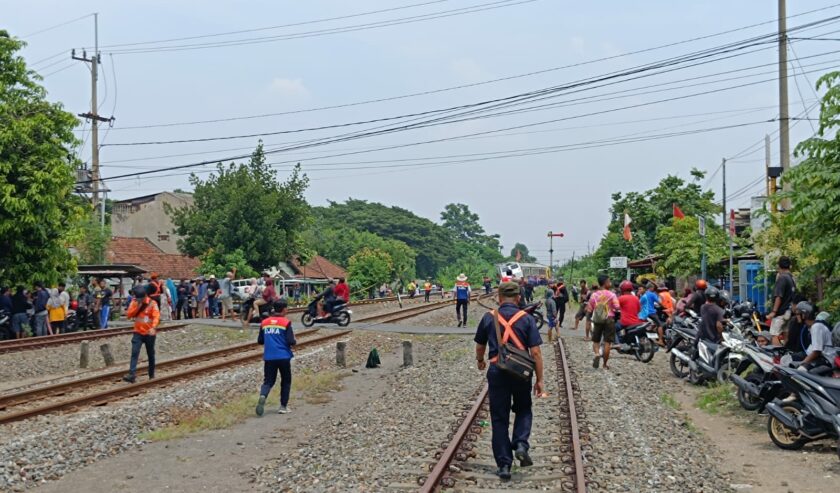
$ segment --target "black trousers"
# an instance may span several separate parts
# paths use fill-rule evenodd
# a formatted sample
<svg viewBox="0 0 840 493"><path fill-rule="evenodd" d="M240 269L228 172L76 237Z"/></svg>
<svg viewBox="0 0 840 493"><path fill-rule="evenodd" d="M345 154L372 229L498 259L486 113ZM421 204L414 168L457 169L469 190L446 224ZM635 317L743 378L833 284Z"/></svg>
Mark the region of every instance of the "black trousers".
<svg viewBox="0 0 840 493"><path fill-rule="evenodd" d="M136 374L136 369L141 348L145 345L148 361L148 374L150 378L154 378L155 368L155 345L156 335L142 335L135 332L132 337L132 342L131 355L129 375L133 378Z"/></svg>
<svg viewBox="0 0 840 493"><path fill-rule="evenodd" d="M557 305L558 323L558 327L562 326L565 315L566 309L566 303L561 298L559 302L555 298L556 307Z"/></svg>
<svg viewBox="0 0 840 493"><path fill-rule="evenodd" d="M182 311L183 313L183 318L188 319L192 318L189 305L189 302L187 298L178 298L176 306L176 319L179 320L182 318Z"/></svg>
<svg viewBox="0 0 840 493"><path fill-rule="evenodd" d="M465 300L458 299L456 302L456 317L459 322L463 321L465 325L467 323L468 311L469 300ZM463 312L463 317L461 316Z"/></svg>
<svg viewBox="0 0 840 493"><path fill-rule="evenodd" d="M287 406L289 399L292 380L291 363L291 359L285 359L281 360L268 360L264 361L264 381L259 392L261 396L267 396L276 382L278 372L280 373L281 383L280 402L282 406Z"/></svg>
<svg viewBox="0 0 840 493"><path fill-rule="evenodd" d="M511 465L513 461L513 451L520 445L524 446L526 450L530 448L529 441L533 418L531 392L531 380L525 381L509 375L498 369L495 365L491 364L487 374L489 389L489 401L492 429L492 449L497 466ZM510 414L512 410L515 415L512 433L510 431Z"/></svg>
<svg viewBox="0 0 840 493"><path fill-rule="evenodd" d="M430 300L430 295L431 291L424 291L424 301L429 302Z"/></svg>

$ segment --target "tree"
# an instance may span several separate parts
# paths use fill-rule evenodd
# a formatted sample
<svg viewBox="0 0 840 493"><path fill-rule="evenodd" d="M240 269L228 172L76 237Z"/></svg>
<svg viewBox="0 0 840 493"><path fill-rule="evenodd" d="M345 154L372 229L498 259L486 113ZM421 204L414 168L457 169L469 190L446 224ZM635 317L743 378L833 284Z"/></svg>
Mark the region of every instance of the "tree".
<svg viewBox="0 0 840 493"><path fill-rule="evenodd" d="M529 254L529 250L528 247L521 243L516 243L514 247L511 250L510 259L515 260L517 259L517 254L520 256L519 261L525 263L533 263L537 261L537 259Z"/></svg>
<svg viewBox="0 0 840 493"><path fill-rule="evenodd" d="M657 252L663 255L663 259L658 266L660 275L671 275L679 277L686 277L698 274L701 269L702 248L703 240L699 233L699 220L695 217L687 216L682 219L672 219L670 225L660 228L656 236ZM705 246L708 266L707 270L710 274L719 273L723 270L717 262L728 256L727 235L722 228L707 228L706 233Z"/></svg>
<svg viewBox="0 0 840 493"><path fill-rule="evenodd" d="M415 266L416 252L402 241L383 238L376 234L347 227L340 226L338 227L327 227L309 228L304 235L304 243L332 262L346 267L350 258L365 247L384 251L390 255L393 263L392 277L407 280L415 277Z"/></svg>
<svg viewBox="0 0 840 493"><path fill-rule="evenodd" d="M184 237L178 244L179 250L190 256L201 256L212 250L215 255L226 255L240 250L248 264L257 269L270 267L288 259L302 247L301 234L309 219L309 207L303 195L308 185L308 179L297 165L285 182L278 181L277 174L265 160L261 141L246 164L229 163L228 167L219 162L216 172L205 181L192 174L190 181L194 188L192 206L168 210L178 234Z"/></svg>
<svg viewBox="0 0 840 493"><path fill-rule="evenodd" d="M821 279L829 282L824 282L823 307L836 311L840 309L840 257L837 253L840 249L840 134L836 131L840 124L840 72L831 72L821 77L817 83L817 89L826 88L821 104L821 111L817 135L802 142L796 147L795 155L803 158L800 164L786 171L783 176L783 185L787 191L778 194L773 198L778 202L789 200L793 207L781 217L782 238L798 242L801 247L800 256L810 260L806 265L800 265L801 270L799 284L815 284Z"/></svg>
<svg viewBox="0 0 840 493"><path fill-rule="evenodd" d="M75 243L75 247L78 253L78 259L81 264L104 264L106 250L111 237L111 228L109 223L103 227L99 216L94 213L88 213L80 223L80 233L79 238Z"/></svg>
<svg viewBox="0 0 840 493"><path fill-rule="evenodd" d="M428 219L419 216L405 209L397 207L388 207L382 204L349 198L345 203L331 202L329 206L312 208L316 223L319 227L325 227L341 225L361 231L373 233L385 239L398 240L406 244L416 252L416 265L417 275L424 277L434 276L438 269L453 260L453 240L448 230Z"/></svg>
<svg viewBox="0 0 840 493"><path fill-rule="evenodd" d="M212 274L219 278L223 277L235 267L237 276L241 278L254 277L258 276L258 272L249 265L242 250L238 248L232 252L221 254L212 249L200 257L201 263L198 270L202 275L208 276Z"/></svg>
<svg viewBox="0 0 840 493"><path fill-rule="evenodd" d="M441 215L444 228L448 230L455 240L473 246L476 253L482 257L484 261L491 263L501 262L503 258L499 251L499 234L488 235L479 222L479 216L471 211L466 204L447 204Z"/></svg>
<svg viewBox="0 0 840 493"><path fill-rule="evenodd" d="M391 257L385 252L381 250L368 248L364 248L349 259L348 276L352 281L357 291L367 291L382 284L392 280L391 275L393 268L393 263Z"/></svg>
<svg viewBox="0 0 840 493"><path fill-rule="evenodd" d="M60 104L46 101L46 90L37 83L41 76L28 69L23 58L15 54L26 45L0 29L0 284L26 284L37 279L52 284L65 277L75 269L75 262L67 248L79 235L78 224L84 211L72 198L75 182L75 168L82 165L71 150L79 143L72 132L79 122L72 114L64 111Z"/></svg>

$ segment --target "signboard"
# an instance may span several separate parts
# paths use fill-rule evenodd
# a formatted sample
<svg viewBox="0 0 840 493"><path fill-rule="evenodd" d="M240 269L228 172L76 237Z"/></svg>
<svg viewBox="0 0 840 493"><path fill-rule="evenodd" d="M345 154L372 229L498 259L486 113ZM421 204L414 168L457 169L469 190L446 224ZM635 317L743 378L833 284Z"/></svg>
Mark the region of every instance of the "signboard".
<svg viewBox="0 0 840 493"><path fill-rule="evenodd" d="M626 257L610 257L610 268L617 269L627 269L628 258Z"/></svg>
<svg viewBox="0 0 840 493"><path fill-rule="evenodd" d="M705 218L701 216L700 218L699 216L699 233L701 237L705 237L706 235L706 225Z"/></svg>

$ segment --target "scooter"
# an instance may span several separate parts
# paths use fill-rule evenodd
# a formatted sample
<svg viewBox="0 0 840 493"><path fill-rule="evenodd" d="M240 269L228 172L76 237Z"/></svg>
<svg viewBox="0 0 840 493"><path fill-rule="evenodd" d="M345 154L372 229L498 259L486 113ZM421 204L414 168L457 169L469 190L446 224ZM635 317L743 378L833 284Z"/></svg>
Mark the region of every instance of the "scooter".
<svg viewBox="0 0 840 493"><path fill-rule="evenodd" d="M348 307L347 303L340 299L336 299L335 304L332 308L331 313L326 316L318 317L318 300L314 300L310 302L302 317L302 324L306 327L310 327L317 323L334 323L342 327L349 325L351 318L352 311Z"/></svg>
<svg viewBox="0 0 840 493"><path fill-rule="evenodd" d="M791 351L783 346L760 346L754 343L743 344L741 350L744 358L734 372L730 376L730 380L738 387L737 394L738 400L743 409L750 411L757 411L761 405L761 399L762 387L771 383L779 381L780 377L774 366L781 364L783 356ZM742 376L749 368L753 368L751 372Z"/></svg>
<svg viewBox="0 0 840 493"><path fill-rule="evenodd" d="M689 372L689 366L688 362L681 359L672 351L675 349L686 354L690 352L693 347L698 331L696 317L692 316L693 312L691 312L685 317L675 316L674 321L670 327L666 330L666 353L670 353L669 365L672 372L677 378L684 378L688 376Z"/></svg>
<svg viewBox="0 0 840 493"><path fill-rule="evenodd" d="M744 356L733 352L733 349L739 349L745 342L729 332L723 332L721 344L717 344L705 339L696 340L696 347L687 352L675 348L671 349L672 355L689 365L688 381L694 384L701 384L707 380L716 379L721 382L727 382L732 371L737 368Z"/></svg>
<svg viewBox="0 0 840 493"><path fill-rule="evenodd" d="M769 414L767 428L770 437L774 444L783 449L790 450L799 450L807 443L829 437L837 442L837 452L840 459L840 379L822 377L795 369L778 366L777 370L781 376L781 380L776 386L776 392L790 391L790 396L784 399L774 398L766 403L766 409ZM771 392L766 399L773 397Z"/></svg>
<svg viewBox="0 0 840 493"><path fill-rule="evenodd" d="M271 309L271 303L261 304L259 308L259 313L252 317L248 322L251 323L261 323L264 319L269 317ZM254 304L255 298L249 298L240 304L240 317L243 321L250 313Z"/></svg>

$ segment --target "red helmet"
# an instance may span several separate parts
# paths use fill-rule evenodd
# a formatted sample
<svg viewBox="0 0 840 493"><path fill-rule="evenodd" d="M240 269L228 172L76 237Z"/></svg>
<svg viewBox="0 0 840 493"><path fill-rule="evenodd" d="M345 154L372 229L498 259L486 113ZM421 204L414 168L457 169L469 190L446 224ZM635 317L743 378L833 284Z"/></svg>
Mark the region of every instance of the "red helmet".
<svg viewBox="0 0 840 493"><path fill-rule="evenodd" d="M699 290L705 290L708 286L706 280L702 279L697 279L695 283L695 288Z"/></svg>
<svg viewBox="0 0 840 493"><path fill-rule="evenodd" d="M628 280L624 280L619 284L620 291L625 292L632 292L633 290L633 286L632 282Z"/></svg>

